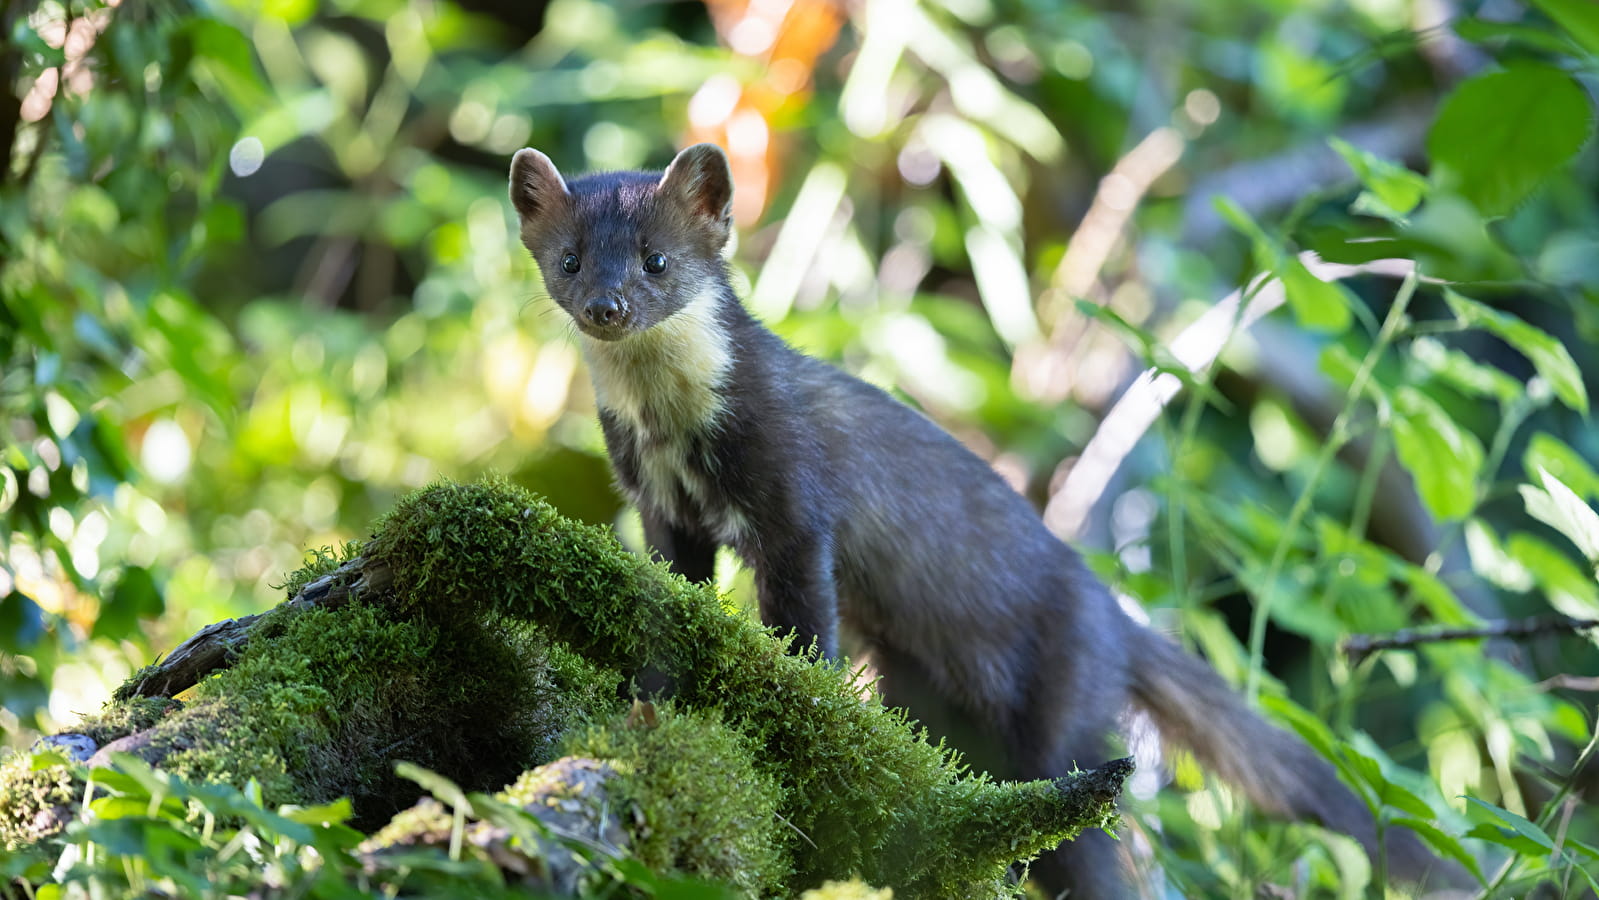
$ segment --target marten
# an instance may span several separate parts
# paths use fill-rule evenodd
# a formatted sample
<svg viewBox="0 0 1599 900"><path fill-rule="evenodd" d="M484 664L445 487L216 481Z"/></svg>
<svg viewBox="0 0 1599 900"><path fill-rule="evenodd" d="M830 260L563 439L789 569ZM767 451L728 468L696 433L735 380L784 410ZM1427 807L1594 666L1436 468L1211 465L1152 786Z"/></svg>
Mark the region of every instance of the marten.
<svg viewBox="0 0 1599 900"><path fill-rule="evenodd" d="M731 233L732 176L724 153L704 143L679 152L664 173L623 171L565 180L547 156L531 148L517 152L510 171L510 196L519 217L521 239L540 267L548 295L572 318L593 381L604 438L619 484L640 512L647 541L681 576L709 581L718 547L732 547L754 573L762 622L797 635L796 647L836 658L841 623L870 651L885 699L948 731L970 758L1000 777L1049 778L1108 759L1107 739L1129 701L1150 712L1160 727L1269 813L1317 822L1355 837L1375 854L1377 832L1367 807L1311 748L1250 710L1207 664L1131 619L1073 550L1048 531L1034 508L984 461L920 413L870 384L793 349L749 314L734 292L723 252ZM1129 894L1112 837L1096 830L1035 862L1032 872L1050 892L1094 900ZM1389 866L1414 880L1438 863L1411 832L1389 830Z"/></svg>

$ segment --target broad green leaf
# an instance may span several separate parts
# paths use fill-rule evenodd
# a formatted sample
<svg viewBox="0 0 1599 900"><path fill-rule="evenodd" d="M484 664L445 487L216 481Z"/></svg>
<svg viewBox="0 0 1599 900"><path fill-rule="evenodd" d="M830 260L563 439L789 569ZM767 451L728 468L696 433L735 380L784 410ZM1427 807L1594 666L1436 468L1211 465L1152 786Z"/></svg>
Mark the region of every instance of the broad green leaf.
<svg viewBox="0 0 1599 900"><path fill-rule="evenodd" d="M1529 514L1559 531L1575 544L1592 565L1599 566L1599 515L1579 496L1563 483L1545 470L1538 470L1543 488L1523 484L1519 488Z"/></svg>
<svg viewBox="0 0 1599 900"><path fill-rule="evenodd" d="M1486 811L1497 820L1546 851L1553 849L1554 843L1551 837L1538 825L1515 813L1486 802L1476 797L1466 796L1468 802Z"/></svg>
<svg viewBox="0 0 1599 900"><path fill-rule="evenodd" d="M1390 824L1394 826L1402 826L1412 830L1437 852L1457 862L1469 871L1479 883L1483 883L1485 879L1474 856L1467 851L1457 838L1444 832L1428 822L1412 818L1400 818Z"/></svg>
<svg viewBox="0 0 1599 900"><path fill-rule="evenodd" d="M1581 413L1588 412L1588 400L1580 369L1563 344L1551 335L1515 316L1501 311L1450 290L1445 290L1445 299L1461 324L1486 330L1505 341L1530 361L1539 375L1549 382L1556 395L1569 408Z"/></svg>
<svg viewBox="0 0 1599 900"><path fill-rule="evenodd" d="M1330 144L1344 159L1365 187L1371 200L1363 205L1363 210L1390 219L1402 218L1413 210L1425 195L1427 183L1424 177L1398 164L1362 150L1336 137L1329 140Z"/></svg>
<svg viewBox="0 0 1599 900"><path fill-rule="evenodd" d="M1364 734L1356 734L1345 745L1344 753L1351 759L1352 766L1361 773L1367 785L1371 787L1380 804L1388 808L1400 811L1414 817L1429 820L1437 817L1433 807L1409 788L1388 773L1402 771L1371 738Z"/></svg>
<svg viewBox="0 0 1599 900"><path fill-rule="evenodd" d="M138 784L144 796L153 797L164 797L173 793L175 787L181 788L181 782L175 782L173 778L165 772L156 769L144 760L129 753L116 752L111 754L111 760L118 770ZM102 774L101 781L107 783Z"/></svg>
<svg viewBox="0 0 1599 900"><path fill-rule="evenodd" d="M1396 451L1403 465L1411 473L1422 500L1432 514L1442 520L1457 520L1469 515L1475 507L1477 495L1476 483L1484 461L1484 451L1478 438L1459 426L1435 401L1413 388L1405 387L1394 393L1395 409L1393 429Z"/></svg>
<svg viewBox="0 0 1599 900"><path fill-rule="evenodd" d="M1590 55L1599 56L1599 5L1590 0L1534 0L1534 4L1572 36Z"/></svg>
<svg viewBox="0 0 1599 900"><path fill-rule="evenodd" d="M1486 216L1504 216L1555 170L1571 159L1590 137L1593 110L1583 89L1564 71L1547 65L1520 64L1474 77L1460 85L1442 105L1426 142L1436 186L1465 196Z"/></svg>
<svg viewBox="0 0 1599 900"><path fill-rule="evenodd" d="M1594 860L1599 861L1599 849L1582 841L1576 840L1567 835L1565 838L1565 845L1573 852L1587 857Z"/></svg>

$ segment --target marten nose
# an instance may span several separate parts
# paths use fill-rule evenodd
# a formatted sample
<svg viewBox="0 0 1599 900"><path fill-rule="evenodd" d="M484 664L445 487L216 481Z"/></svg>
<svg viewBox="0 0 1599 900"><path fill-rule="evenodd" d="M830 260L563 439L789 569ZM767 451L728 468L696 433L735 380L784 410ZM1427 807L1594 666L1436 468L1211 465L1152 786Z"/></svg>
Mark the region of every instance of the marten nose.
<svg viewBox="0 0 1599 900"><path fill-rule="evenodd" d="M584 306L584 314L592 324L599 326L609 326L620 323L625 315L625 307L618 298L610 296L600 296L589 299Z"/></svg>

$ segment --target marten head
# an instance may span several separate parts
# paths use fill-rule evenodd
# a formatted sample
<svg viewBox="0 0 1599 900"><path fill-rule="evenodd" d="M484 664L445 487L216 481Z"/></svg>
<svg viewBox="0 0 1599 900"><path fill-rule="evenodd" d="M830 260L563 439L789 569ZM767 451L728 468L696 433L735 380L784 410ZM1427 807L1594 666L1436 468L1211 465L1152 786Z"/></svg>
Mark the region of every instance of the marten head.
<svg viewBox="0 0 1599 900"><path fill-rule="evenodd" d="M567 182L546 155L528 147L514 156L510 174L510 197L518 213L522 240L540 267L548 292L587 336L613 342L647 330L666 320L713 285L726 282L725 264L721 252L731 232L732 178L725 155L715 144L697 144L681 151L664 173L628 172L592 174Z"/></svg>

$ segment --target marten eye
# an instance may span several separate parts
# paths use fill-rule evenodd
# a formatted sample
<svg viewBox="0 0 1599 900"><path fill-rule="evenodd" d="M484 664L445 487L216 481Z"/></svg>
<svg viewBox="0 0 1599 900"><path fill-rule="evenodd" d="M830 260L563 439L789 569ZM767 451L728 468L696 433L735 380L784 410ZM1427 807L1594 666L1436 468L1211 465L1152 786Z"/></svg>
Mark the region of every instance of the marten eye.
<svg viewBox="0 0 1599 900"><path fill-rule="evenodd" d="M645 272L652 275L658 275L664 273L667 268L667 259L665 255L659 252L654 252L647 256L644 261L643 266Z"/></svg>
<svg viewBox="0 0 1599 900"><path fill-rule="evenodd" d="M577 255L569 253L562 258L561 265L563 271L569 274L574 274L580 271L580 261Z"/></svg>

